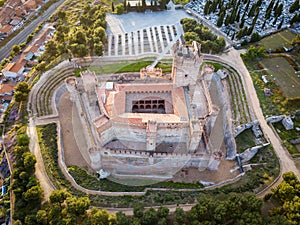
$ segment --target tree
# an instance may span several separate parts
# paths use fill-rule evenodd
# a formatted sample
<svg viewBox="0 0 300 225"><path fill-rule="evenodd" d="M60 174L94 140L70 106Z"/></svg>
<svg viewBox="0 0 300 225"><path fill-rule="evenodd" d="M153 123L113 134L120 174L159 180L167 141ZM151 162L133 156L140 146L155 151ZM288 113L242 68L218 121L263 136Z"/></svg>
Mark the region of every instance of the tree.
<svg viewBox="0 0 300 225"><path fill-rule="evenodd" d="M44 72L46 69L46 64L42 62L40 63L35 67L37 71Z"/></svg>
<svg viewBox="0 0 300 225"><path fill-rule="evenodd" d="M144 225L150 225L157 224L158 220L157 214L155 210L152 208L149 209L144 212L143 218L142 220Z"/></svg>
<svg viewBox="0 0 300 225"><path fill-rule="evenodd" d="M160 5L160 9L163 10L167 9L166 8L166 4L167 4L166 0L159 0Z"/></svg>
<svg viewBox="0 0 300 225"><path fill-rule="evenodd" d="M265 56L266 52L265 48L262 46L261 46L257 48L256 47L251 45L248 49L246 53L243 55L247 58L251 60L256 60Z"/></svg>
<svg viewBox="0 0 300 225"><path fill-rule="evenodd" d="M40 187L41 186L34 186L32 187L25 192L23 193L23 197L25 201L33 203L38 202L40 202L42 195L43 191L42 190Z"/></svg>
<svg viewBox="0 0 300 225"><path fill-rule="evenodd" d="M126 10L127 12L127 2L128 1L124 0L123 4L125 12Z"/></svg>
<svg viewBox="0 0 300 225"><path fill-rule="evenodd" d="M130 219L122 212L117 212L116 215L116 225L130 225L131 223Z"/></svg>
<svg viewBox="0 0 300 225"><path fill-rule="evenodd" d="M116 13L119 14L119 15L124 13L124 8L123 4L119 3L121 4L117 4L116 7Z"/></svg>
<svg viewBox="0 0 300 225"><path fill-rule="evenodd" d="M28 84L25 82L19 82L15 89L14 97L17 103L18 102L26 101L28 97L28 94L30 91Z"/></svg>
<svg viewBox="0 0 300 225"><path fill-rule="evenodd" d="M291 24L295 23L300 22L300 14L295 14L290 21Z"/></svg>
<svg viewBox="0 0 300 225"><path fill-rule="evenodd" d="M57 203L61 204L69 197L71 197L71 194L65 190L54 190L51 194L49 200L50 198L50 203L55 204L53 203Z"/></svg>
<svg viewBox="0 0 300 225"><path fill-rule="evenodd" d="M226 26L230 23L231 15L232 14L227 14L226 19L225 17L224 25Z"/></svg>
<svg viewBox="0 0 300 225"><path fill-rule="evenodd" d="M35 154L34 156L33 154L29 152L25 152L23 155L23 159L24 169L29 172L33 172L34 171L34 167L36 162Z"/></svg>
<svg viewBox="0 0 300 225"><path fill-rule="evenodd" d="M280 30L282 26L284 21L284 16L281 20L281 21L277 27L278 30Z"/></svg>
<svg viewBox="0 0 300 225"><path fill-rule="evenodd" d="M223 25L223 21L225 16L225 14L226 13L222 12L219 17L217 22L217 26L220 27Z"/></svg>
<svg viewBox="0 0 300 225"><path fill-rule="evenodd" d="M206 3L204 7L204 15L208 15L209 14L209 10L211 3L211 1L209 0L207 1L206 2Z"/></svg>
<svg viewBox="0 0 300 225"><path fill-rule="evenodd" d="M12 49L15 54L18 54L20 52L21 48L19 45L13 45Z"/></svg>
<svg viewBox="0 0 300 225"><path fill-rule="evenodd" d="M112 12L116 11L115 10L114 2L112 2L111 9L112 7Z"/></svg>
<svg viewBox="0 0 300 225"><path fill-rule="evenodd" d="M56 43L52 40L51 40L47 42L45 47L45 51L43 55L43 59L44 59L48 62L50 61L57 56L57 52L58 54Z"/></svg>
<svg viewBox="0 0 300 225"><path fill-rule="evenodd" d="M47 225L48 223L48 216L46 211L44 210L39 210L36 215L36 219L39 224L42 225Z"/></svg>
<svg viewBox="0 0 300 225"><path fill-rule="evenodd" d="M261 38L261 36L256 32L255 32L251 35L251 39L250 42L258 42Z"/></svg>
<svg viewBox="0 0 300 225"><path fill-rule="evenodd" d="M135 206L134 205L133 212L134 217L141 219L143 217L144 213L144 206L140 204L139 204Z"/></svg>
<svg viewBox="0 0 300 225"><path fill-rule="evenodd" d="M90 223L91 225L106 224L116 224L117 220L116 216L115 215L107 214L109 213L105 210L99 210L96 208L92 208L90 217L91 223ZM123 217L125 220L127 219ZM124 222L123 225L125 225Z"/></svg>
<svg viewBox="0 0 300 225"><path fill-rule="evenodd" d="M106 33L104 28L102 27L97 27L94 31L94 36L99 37L102 43L105 44L107 41Z"/></svg>
<svg viewBox="0 0 300 225"><path fill-rule="evenodd" d="M59 10L57 14L58 18L62 20L63 22L66 18L66 12L63 10Z"/></svg>
<svg viewBox="0 0 300 225"><path fill-rule="evenodd" d="M142 0L142 11L145 12L147 7L146 4L146 0Z"/></svg>
<svg viewBox="0 0 300 225"><path fill-rule="evenodd" d="M160 218L166 218L169 214L169 209L167 207L161 206L160 206L157 211L157 216Z"/></svg>
<svg viewBox="0 0 300 225"><path fill-rule="evenodd" d="M34 35L33 34L29 34L31 35L28 35L26 40L25 43L27 44L33 39Z"/></svg>
<svg viewBox="0 0 300 225"><path fill-rule="evenodd" d="M88 49L86 45L82 44L72 44L70 47L72 54L76 57L83 57L87 55L88 53Z"/></svg>
<svg viewBox="0 0 300 225"><path fill-rule="evenodd" d="M283 174L283 182L280 183L276 188L272 189L273 195L274 197L282 203L282 205L278 207L271 210L272 215L284 215L290 223L291 224L299 224L300 199L300 197L298 196L300 188L300 182L293 172L288 172Z"/></svg>
<svg viewBox="0 0 300 225"><path fill-rule="evenodd" d="M104 55L103 54L103 47L102 43L95 43L94 45L94 49L95 55L100 56Z"/></svg>
<svg viewBox="0 0 300 225"><path fill-rule="evenodd" d="M66 199L67 207L67 211L71 214L78 216L83 215L85 214L87 209L89 208L90 204L90 200L86 197L82 197L78 198L74 197L69 197Z"/></svg>
<svg viewBox="0 0 300 225"><path fill-rule="evenodd" d="M289 12L292 13L293 13L297 11L298 9L299 11L299 4L300 4L299 0L295 0L291 6L290 5Z"/></svg>
<svg viewBox="0 0 300 225"><path fill-rule="evenodd" d="M198 33L192 32L185 32L184 35L184 40L188 43L192 43L190 42L195 41L200 42L200 40L197 34Z"/></svg>
<svg viewBox="0 0 300 225"><path fill-rule="evenodd" d="M174 211L175 221L176 222L179 224L184 224L186 219L186 215L182 208L176 208L175 213Z"/></svg>

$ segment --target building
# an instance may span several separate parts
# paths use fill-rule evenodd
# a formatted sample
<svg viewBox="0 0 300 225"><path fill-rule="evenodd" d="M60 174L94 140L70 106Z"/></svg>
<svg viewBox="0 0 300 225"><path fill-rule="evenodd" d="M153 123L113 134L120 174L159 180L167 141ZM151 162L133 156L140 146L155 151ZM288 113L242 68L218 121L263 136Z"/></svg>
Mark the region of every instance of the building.
<svg viewBox="0 0 300 225"><path fill-rule="evenodd" d="M219 109L213 107L206 80L202 78L203 73L199 71L203 60L199 44L195 42L190 45L183 45L177 42L172 49L174 59L171 75L162 75L162 70L151 66L141 69L139 77L129 74L118 77L118 82L100 82L95 73L88 71L81 73L81 79L73 77L66 79L66 85L70 94L70 98L76 105L79 115L85 115L80 118L84 128L83 132L86 138L90 157L92 168L97 171L104 169L110 171L113 176L120 178L137 177L141 178L162 179L171 178L174 173L184 167L196 167L200 169L217 169L219 161L224 155L220 147L214 148L209 141L209 136L216 119L216 113Z"/></svg>
<svg viewBox="0 0 300 225"><path fill-rule="evenodd" d="M15 79L16 78L23 73L24 69L25 69L26 61L24 60L19 60L15 62L8 63L6 67L2 69L2 71L3 75L7 78Z"/></svg>

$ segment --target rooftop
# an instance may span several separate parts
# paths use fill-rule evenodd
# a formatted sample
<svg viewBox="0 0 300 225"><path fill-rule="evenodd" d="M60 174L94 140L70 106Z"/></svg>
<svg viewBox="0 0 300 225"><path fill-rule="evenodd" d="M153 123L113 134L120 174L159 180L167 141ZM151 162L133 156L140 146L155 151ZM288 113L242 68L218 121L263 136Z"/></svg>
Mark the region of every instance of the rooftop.
<svg viewBox="0 0 300 225"><path fill-rule="evenodd" d="M182 87L175 89L172 83L167 84L165 83L130 83L128 84L115 84L113 90L104 92L102 87L97 87L97 92L98 100L105 108L109 117L113 119L117 118L121 121L127 121L133 123L147 123L149 120L158 122L171 123L186 123L188 120L188 114L184 95L184 91ZM144 105L144 110L133 112L132 108L134 104ZM163 107L164 111L156 111L160 106Z"/></svg>

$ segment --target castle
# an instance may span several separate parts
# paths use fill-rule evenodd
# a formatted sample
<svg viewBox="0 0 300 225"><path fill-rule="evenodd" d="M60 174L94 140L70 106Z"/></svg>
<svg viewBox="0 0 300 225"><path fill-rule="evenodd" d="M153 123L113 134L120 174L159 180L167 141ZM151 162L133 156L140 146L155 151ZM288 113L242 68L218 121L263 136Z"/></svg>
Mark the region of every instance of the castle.
<svg viewBox="0 0 300 225"><path fill-rule="evenodd" d="M216 119L216 114L219 109L213 106L207 85L207 81L203 78L203 73L200 69L203 59L198 42L194 42L190 45L183 45L178 42L172 47L173 62L171 75L164 75L161 69L150 66L141 70L139 75L128 74L114 77L119 81L113 82L101 81L94 72L87 71L81 73L81 78L70 77L66 79L66 85L71 99L75 104L78 111L81 116L81 122L85 127L84 134L89 141L87 150L91 161L91 167L96 171L103 169L107 170L114 176L120 178L141 178L162 179L171 178L180 169L184 167L196 167L203 170L207 168L216 169L220 159L224 155L220 148L216 149L211 148L209 137Z"/></svg>

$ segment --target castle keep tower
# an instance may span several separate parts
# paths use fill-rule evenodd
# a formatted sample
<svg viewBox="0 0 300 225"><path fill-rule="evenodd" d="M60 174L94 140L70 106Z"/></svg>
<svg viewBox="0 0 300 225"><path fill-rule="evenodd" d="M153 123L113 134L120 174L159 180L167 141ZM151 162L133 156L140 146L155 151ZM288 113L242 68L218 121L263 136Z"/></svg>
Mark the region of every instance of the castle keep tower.
<svg viewBox="0 0 300 225"><path fill-rule="evenodd" d="M172 76L173 82L175 87L187 86L191 85L195 85L199 72L200 67L203 61L203 56L201 55L200 48L200 44L194 41L193 41L191 45L183 45L178 42L172 47L172 52L174 59L173 58Z"/></svg>

